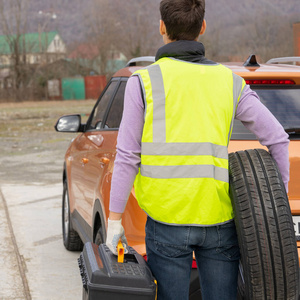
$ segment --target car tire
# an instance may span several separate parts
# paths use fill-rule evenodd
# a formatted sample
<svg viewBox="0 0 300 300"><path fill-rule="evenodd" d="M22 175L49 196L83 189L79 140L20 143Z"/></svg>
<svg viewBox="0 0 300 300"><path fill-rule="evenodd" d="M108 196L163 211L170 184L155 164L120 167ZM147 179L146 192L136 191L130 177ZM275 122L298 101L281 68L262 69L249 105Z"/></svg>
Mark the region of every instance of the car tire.
<svg viewBox="0 0 300 300"><path fill-rule="evenodd" d="M67 181L64 181L63 186L62 208L62 224L63 242L66 249L70 251L81 251L83 248L83 244L77 232L72 229L71 225L70 210L69 201L68 186Z"/></svg>
<svg viewBox="0 0 300 300"><path fill-rule="evenodd" d="M96 234L94 243L97 245L99 245L105 242L104 241L102 234L101 228L99 228Z"/></svg>
<svg viewBox="0 0 300 300"><path fill-rule="evenodd" d="M297 247L291 212L285 188L276 164L268 152L262 149L253 149L229 154L230 191L235 213L235 220L241 254L241 261L238 284L238 299L298 299L299 289L299 267Z"/></svg>

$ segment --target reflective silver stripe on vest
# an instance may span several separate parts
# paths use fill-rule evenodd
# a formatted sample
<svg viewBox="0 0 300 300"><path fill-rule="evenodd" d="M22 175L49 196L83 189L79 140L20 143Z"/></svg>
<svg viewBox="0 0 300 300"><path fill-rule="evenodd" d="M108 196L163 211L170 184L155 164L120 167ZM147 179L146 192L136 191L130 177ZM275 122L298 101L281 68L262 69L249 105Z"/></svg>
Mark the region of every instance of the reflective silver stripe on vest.
<svg viewBox="0 0 300 300"><path fill-rule="evenodd" d="M166 128L165 105L166 99L163 79L161 70L159 65L151 65L148 69L150 79L152 87L153 107L153 143L142 143L142 155L209 155L219 158L228 159L228 151L226 146L221 146L208 143L166 143ZM141 175L147 177L161 179L184 178L212 178L229 183L229 176L228 169L219 167L212 165L187 165L165 166L145 165L141 164ZM232 128L237 102L240 95L243 81L239 76L233 75L233 90L234 100L233 116L231 126ZM227 138L229 143L230 131Z"/></svg>
<svg viewBox="0 0 300 300"><path fill-rule="evenodd" d="M239 76L233 73L232 72L233 78L233 113L230 128L228 136L228 140L227 145L229 145L230 139L230 137L234 121L236 112L236 108L238 103L238 100L242 92L243 79Z"/></svg>
<svg viewBox="0 0 300 300"><path fill-rule="evenodd" d="M151 65L148 69L150 79L152 87L153 107L153 142L166 142L166 137L165 104L165 92L163 79L161 70L159 65Z"/></svg>
<svg viewBox="0 0 300 300"><path fill-rule="evenodd" d="M146 93L142 78L140 73L136 73L138 74L134 74L133 76L138 76L141 86L143 95L144 111L144 121L146 117L147 108Z"/></svg>
<svg viewBox="0 0 300 300"><path fill-rule="evenodd" d="M173 155L182 156L182 155L186 156L207 155L213 156L219 158L228 159L228 150L226 146L217 145L210 143L204 143L142 143L142 155Z"/></svg>
<svg viewBox="0 0 300 300"><path fill-rule="evenodd" d="M213 178L217 180L229 183L229 173L227 169L214 166L215 165L191 165L169 166L159 166L141 165L141 175L147 177L159 179L164 179L187 178Z"/></svg>

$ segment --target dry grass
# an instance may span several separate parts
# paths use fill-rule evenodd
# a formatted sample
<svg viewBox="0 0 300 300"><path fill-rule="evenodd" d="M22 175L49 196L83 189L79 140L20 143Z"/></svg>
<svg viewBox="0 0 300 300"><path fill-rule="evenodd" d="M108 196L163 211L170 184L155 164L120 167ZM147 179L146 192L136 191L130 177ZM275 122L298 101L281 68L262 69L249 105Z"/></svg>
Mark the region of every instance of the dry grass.
<svg viewBox="0 0 300 300"><path fill-rule="evenodd" d="M11 103L0 103L0 136L4 138L21 134L36 132L50 132L54 133L54 125L59 117L65 114L73 114L77 113L82 115L82 121L85 122L95 103L95 100L85 100L83 101L53 101L33 102Z"/></svg>
<svg viewBox="0 0 300 300"><path fill-rule="evenodd" d="M59 133L55 131L54 126L58 118L63 115L70 114L81 114L83 123L86 121L95 103L95 100L85 100L81 101L55 101L12 103L0 103L0 180L4 181L23 182L34 180L35 181L41 180L46 181L51 179L55 181L60 180L61 176L61 171L64 155L71 139L78 135L75 133Z"/></svg>

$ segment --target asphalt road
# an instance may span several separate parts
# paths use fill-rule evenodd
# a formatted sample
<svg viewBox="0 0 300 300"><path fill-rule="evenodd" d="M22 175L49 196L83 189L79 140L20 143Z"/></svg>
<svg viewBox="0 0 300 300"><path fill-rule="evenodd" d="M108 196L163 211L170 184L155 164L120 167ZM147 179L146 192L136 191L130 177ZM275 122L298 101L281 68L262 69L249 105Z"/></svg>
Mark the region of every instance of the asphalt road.
<svg viewBox="0 0 300 300"><path fill-rule="evenodd" d="M82 285L77 262L80 252L68 252L63 246L61 224L62 170L64 155L70 141L76 135L55 133L53 126L57 118L62 114L79 113L85 114L90 111L95 101L71 101L62 103L28 103L13 105L0 104L0 243L1 247L0 258L0 299L30 299L43 300L82 299Z"/></svg>

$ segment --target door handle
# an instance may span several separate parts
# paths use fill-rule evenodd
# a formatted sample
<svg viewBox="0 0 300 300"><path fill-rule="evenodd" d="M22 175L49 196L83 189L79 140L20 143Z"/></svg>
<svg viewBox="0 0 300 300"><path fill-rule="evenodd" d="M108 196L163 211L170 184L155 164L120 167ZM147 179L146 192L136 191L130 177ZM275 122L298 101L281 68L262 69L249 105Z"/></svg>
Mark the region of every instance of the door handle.
<svg viewBox="0 0 300 300"><path fill-rule="evenodd" d="M89 161L89 159L87 158L82 158L82 160L81 160L83 164L87 164Z"/></svg>
<svg viewBox="0 0 300 300"><path fill-rule="evenodd" d="M106 165L109 164L110 160L109 158L105 157L101 157L100 162Z"/></svg>

